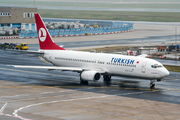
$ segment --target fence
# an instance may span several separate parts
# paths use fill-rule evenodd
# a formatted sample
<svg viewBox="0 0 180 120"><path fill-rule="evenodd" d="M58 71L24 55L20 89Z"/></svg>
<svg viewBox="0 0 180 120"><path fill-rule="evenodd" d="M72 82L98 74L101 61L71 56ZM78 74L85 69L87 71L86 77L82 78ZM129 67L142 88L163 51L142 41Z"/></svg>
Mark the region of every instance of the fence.
<svg viewBox="0 0 180 120"><path fill-rule="evenodd" d="M99 20L87 20L69 19L65 19L47 18L43 18L43 21L46 22L73 22L80 21L80 23L85 24L89 24L91 26L95 23L97 23L99 27L95 28L84 28L66 29L59 29L49 30L50 35L54 37L55 36L73 36L84 35L88 33L89 35L102 34L109 34L114 33L125 32L133 30L133 23L125 22L113 21L109 21L103 20L105 21ZM26 38L37 37L38 35L36 30L31 30L29 31L21 31L20 33L20 37L22 38Z"/></svg>
<svg viewBox="0 0 180 120"><path fill-rule="evenodd" d="M83 28L67 29L59 29L49 30L50 35L54 37L57 36L77 36L84 35L88 33L90 35L103 34L107 34L123 32L127 32L133 30L133 26L128 25L124 25L120 27L106 27L90 28ZM37 37L38 35L37 36L37 32L36 30L32 30L30 31L21 31L20 33L20 37L22 38L26 38Z"/></svg>

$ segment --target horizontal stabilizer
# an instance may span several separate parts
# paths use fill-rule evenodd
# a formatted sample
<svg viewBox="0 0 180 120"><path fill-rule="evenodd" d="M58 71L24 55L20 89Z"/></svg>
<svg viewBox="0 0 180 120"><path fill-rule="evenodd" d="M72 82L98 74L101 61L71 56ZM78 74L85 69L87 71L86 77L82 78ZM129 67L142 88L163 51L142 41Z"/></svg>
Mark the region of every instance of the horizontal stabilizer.
<svg viewBox="0 0 180 120"><path fill-rule="evenodd" d="M44 52L42 51L37 51L23 50L16 50L6 49L3 51L8 52L16 52L28 54L44 54Z"/></svg>
<svg viewBox="0 0 180 120"><path fill-rule="evenodd" d="M145 58L149 56L146 54L140 54L142 55L138 55L138 57L142 57Z"/></svg>

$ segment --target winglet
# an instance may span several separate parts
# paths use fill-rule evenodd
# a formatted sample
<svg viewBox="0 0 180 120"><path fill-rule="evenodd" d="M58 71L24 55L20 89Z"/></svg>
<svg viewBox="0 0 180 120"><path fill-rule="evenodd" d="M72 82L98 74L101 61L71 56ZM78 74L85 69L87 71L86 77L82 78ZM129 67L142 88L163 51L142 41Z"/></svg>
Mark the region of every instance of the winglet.
<svg viewBox="0 0 180 120"><path fill-rule="evenodd" d="M0 111L0 115L2 115L2 113L6 107L8 103L6 102L3 107L2 107Z"/></svg>
<svg viewBox="0 0 180 120"><path fill-rule="evenodd" d="M41 18L41 16L37 13L35 13L35 18L37 30L38 37L39 41L40 49L49 50L65 50L64 48L60 47L56 44L55 44L50 35L45 25L44 24L44 23Z"/></svg>

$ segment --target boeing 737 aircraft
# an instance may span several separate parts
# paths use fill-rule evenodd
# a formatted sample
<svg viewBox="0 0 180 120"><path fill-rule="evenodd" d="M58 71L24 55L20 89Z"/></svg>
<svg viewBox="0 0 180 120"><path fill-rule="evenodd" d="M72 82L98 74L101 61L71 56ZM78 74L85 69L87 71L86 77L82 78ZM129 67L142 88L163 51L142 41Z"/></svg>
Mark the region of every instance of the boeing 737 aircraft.
<svg viewBox="0 0 180 120"><path fill-rule="evenodd" d="M155 85L152 80L162 81L161 80L161 79L169 75L169 73L167 69L160 63L154 60L147 58L136 56L117 55L113 54L99 53L82 52L78 51L74 51L66 50L63 48L54 43L54 42L51 37L40 16L38 13L35 13L35 17L40 48L40 50L36 53L41 53L44 59L49 62L53 64L55 66L26 66L12 65L15 67L28 68L32 68L54 70L58 69L64 71L72 71L80 73L80 83L83 84L88 84L88 81L100 81L102 75L105 81L109 81L111 80L111 76L122 76L127 77L140 78L148 80L151 80L150 88L154 88Z"/></svg>

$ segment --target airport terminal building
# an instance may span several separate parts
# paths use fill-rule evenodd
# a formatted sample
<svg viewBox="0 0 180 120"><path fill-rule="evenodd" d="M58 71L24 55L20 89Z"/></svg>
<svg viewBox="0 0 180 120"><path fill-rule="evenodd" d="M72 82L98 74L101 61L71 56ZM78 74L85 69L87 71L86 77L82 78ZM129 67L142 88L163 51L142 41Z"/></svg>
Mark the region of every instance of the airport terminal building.
<svg viewBox="0 0 180 120"><path fill-rule="evenodd" d="M14 28L22 30L36 30L34 15L34 12L35 14L37 12L37 8L31 7L0 7L0 30L8 29L12 29Z"/></svg>

